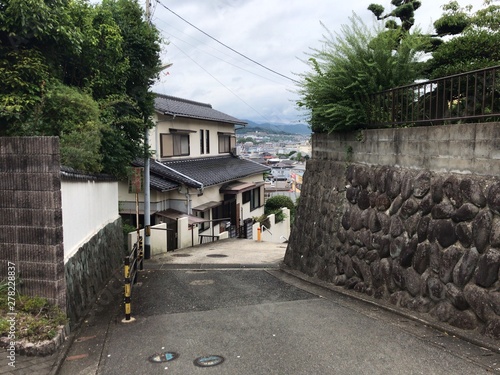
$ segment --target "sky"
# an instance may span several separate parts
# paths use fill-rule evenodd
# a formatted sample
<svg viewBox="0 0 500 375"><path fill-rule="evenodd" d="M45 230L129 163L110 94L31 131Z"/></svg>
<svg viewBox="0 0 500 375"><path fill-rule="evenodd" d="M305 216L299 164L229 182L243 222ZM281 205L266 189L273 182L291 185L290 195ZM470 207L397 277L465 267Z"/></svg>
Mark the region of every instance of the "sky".
<svg viewBox="0 0 500 375"><path fill-rule="evenodd" d="M377 21L367 7L372 3L382 4L387 11L393 8L389 0L156 0L151 0L151 20L161 33L166 42L163 46L161 57L163 64L173 64L163 70L152 89L154 92L210 104L215 109L242 120L249 120L259 123L306 123L307 114L296 109L298 74L310 71L306 61L312 48L322 48L321 40L325 32L322 23L330 32L339 32L342 25L348 25L350 16L355 12L369 26ZM422 6L416 12L416 23L424 33L432 31L432 23L442 15L442 6L449 0L422 0ZM473 11L481 8L484 0L457 0L460 5L473 5Z"/></svg>

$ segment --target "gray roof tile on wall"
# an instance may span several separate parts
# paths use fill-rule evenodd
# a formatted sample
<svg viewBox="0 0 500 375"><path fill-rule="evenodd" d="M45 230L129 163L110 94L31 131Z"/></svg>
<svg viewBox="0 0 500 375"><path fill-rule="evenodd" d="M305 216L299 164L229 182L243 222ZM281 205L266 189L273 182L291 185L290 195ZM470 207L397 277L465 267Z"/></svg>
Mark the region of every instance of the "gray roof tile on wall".
<svg viewBox="0 0 500 375"><path fill-rule="evenodd" d="M243 121L212 108L211 104L197 102L185 99L160 94L156 94L155 103L155 110L163 114L168 115L213 121L214 121L240 125L246 125L247 123Z"/></svg>

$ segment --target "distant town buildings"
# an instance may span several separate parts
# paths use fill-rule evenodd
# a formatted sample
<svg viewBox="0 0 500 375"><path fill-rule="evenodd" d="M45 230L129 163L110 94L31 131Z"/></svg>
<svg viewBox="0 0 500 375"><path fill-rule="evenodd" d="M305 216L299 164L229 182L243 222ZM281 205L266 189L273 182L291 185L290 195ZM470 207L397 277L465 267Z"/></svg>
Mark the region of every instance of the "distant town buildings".
<svg viewBox="0 0 500 375"><path fill-rule="evenodd" d="M237 146L237 152L239 156L267 166L271 168L270 173L266 175L265 194L266 199L271 196L276 195L285 195L290 197L294 201L300 194L306 159L310 159L311 151L310 135L290 134L276 134L257 131L243 134L236 134Z"/></svg>

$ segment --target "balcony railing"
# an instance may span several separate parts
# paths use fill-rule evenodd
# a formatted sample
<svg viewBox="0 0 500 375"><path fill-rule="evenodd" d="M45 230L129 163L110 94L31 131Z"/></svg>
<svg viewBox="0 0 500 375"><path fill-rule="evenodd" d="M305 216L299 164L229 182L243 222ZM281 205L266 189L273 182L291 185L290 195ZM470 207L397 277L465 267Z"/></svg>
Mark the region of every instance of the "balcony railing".
<svg viewBox="0 0 500 375"><path fill-rule="evenodd" d="M367 108L370 120L369 127L389 127L419 125L436 125L458 123L494 121L500 121L500 66L492 67L404 86L377 93L372 96Z"/></svg>

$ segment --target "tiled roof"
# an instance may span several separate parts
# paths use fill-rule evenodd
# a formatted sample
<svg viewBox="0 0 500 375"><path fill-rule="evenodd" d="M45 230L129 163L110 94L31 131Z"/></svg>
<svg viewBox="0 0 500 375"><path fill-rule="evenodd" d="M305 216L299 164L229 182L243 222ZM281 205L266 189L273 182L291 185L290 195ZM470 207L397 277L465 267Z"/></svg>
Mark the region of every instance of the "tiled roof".
<svg viewBox="0 0 500 375"><path fill-rule="evenodd" d="M192 180L186 180L181 175L179 179L184 179L186 184L192 186L199 186L199 184L195 184L192 179L200 183L205 187L219 184L257 174L261 174L271 169L268 167L249 160L243 159L229 155L223 156L192 159L182 159L162 162L162 164L185 176L189 176Z"/></svg>
<svg viewBox="0 0 500 375"><path fill-rule="evenodd" d="M155 190L163 192L171 190L178 188L180 184L174 180L164 178L162 175L155 171L155 167L153 160L151 160L150 165L150 187ZM133 166L138 167L144 167L144 159L136 159L132 164Z"/></svg>
<svg viewBox="0 0 500 375"><path fill-rule="evenodd" d="M248 123L216 110L209 104L197 102L193 101L160 94L156 94L155 103L155 110L163 114L168 115L214 121L240 125L245 125Z"/></svg>
<svg viewBox="0 0 500 375"><path fill-rule="evenodd" d="M163 191L175 189L181 184L196 188L206 187L223 183L254 175L261 174L270 170L270 168L252 161L228 155L223 156L175 160L169 161L159 162L152 159L150 163L151 187L157 190ZM144 166L143 160L139 159L132 163L136 166Z"/></svg>
<svg viewBox="0 0 500 375"><path fill-rule="evenodd" d="M150 174L150 185L153 189L161 191L167 191L177 189L179 185L178 183L168 180L166 180L153 174Z"/></svg>

